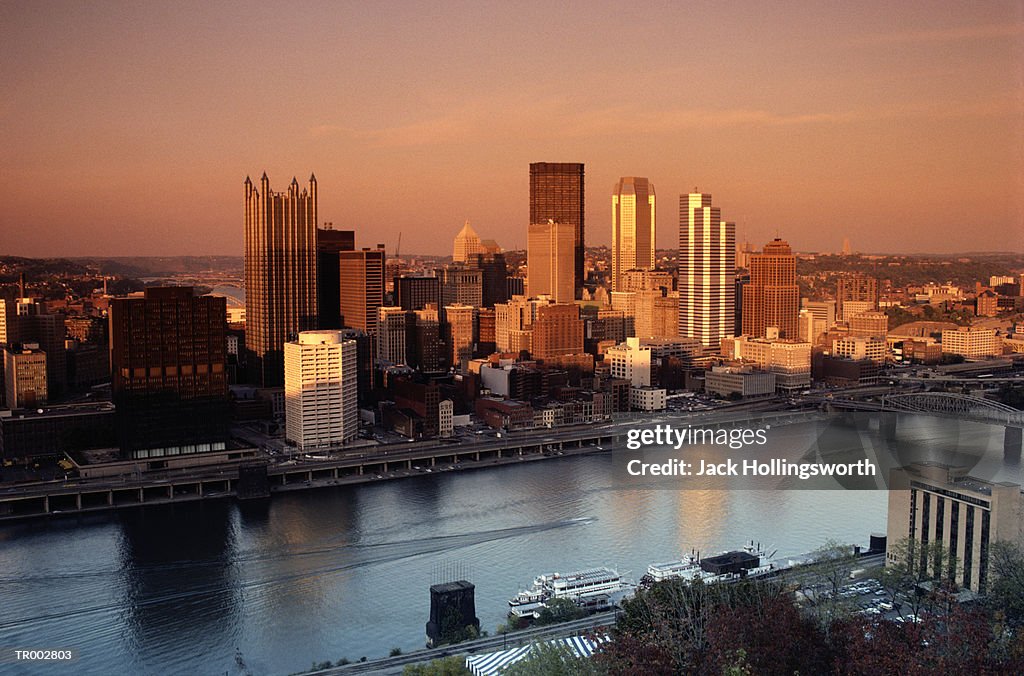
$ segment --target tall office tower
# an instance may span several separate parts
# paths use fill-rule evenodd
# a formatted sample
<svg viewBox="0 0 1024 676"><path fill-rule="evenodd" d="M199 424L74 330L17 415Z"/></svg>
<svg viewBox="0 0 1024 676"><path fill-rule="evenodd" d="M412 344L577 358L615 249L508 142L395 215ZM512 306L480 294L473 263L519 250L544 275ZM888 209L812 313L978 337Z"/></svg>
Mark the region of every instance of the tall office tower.
<svg viewBox="0 0 1024 676"><path fill-rule="evenodd" d="M394 279L395 305L405 310L410 311L421 309L430 304L438 306L441 302L440 278L435 276L431 277L417 276L401 276Z"/></svg>
<svg viewBox="0 0 1024 676"><path fill-rule="evenodd" d="M572 224L549 221L545 223L530 224L528 231L527 255L528 271L526 283L527 294L531 297L550 296L555 302L568 303L575 299L573 266L574 236L574 228Z"/></svg>
<svg viewBox="0 0 1024 676"><path fill-rule="evenodd" d="M839 278L837 284L837 312L841 321L849 321L853 314L877 309L878 297L878 283L875 277L862 273L853 273ZM847 313L843 304L850 301L870 304L869 306L861 305L855 306L855 312Z"/></svg>
<svg viewBox="0 0 1024 676"><path fill-rule="evenodd" d="M442 338L441 325L438 308L434 305L423 309L413 311L410 320L410 335L407 339L407 349L408 365L419 370L430 373L441 371L444 358L444 342Z"/></svg>
<svg viewBox="0 0 1024 676"><path fill-rule="evenodd" d="M766 336L767 327L777 327L782 338L796 339L798 335L797 323L800 306L800 295L795 273L796 259L789 244L781 239L776 238L764 246L763 252L752 254L750 260L750 283L744 287L742 299L742 334L757 338Z"/></svg>
<svg viewBox="0 0 1024 676"><path fill-rule="evenodd" d="M299 333L297 340L286 343L284 347L285 371L285 424L286 438L296 443L300 450L334 447L356 438L358 431L357 386L357 347L355 341L344 339L341 331L306 331Z"/></svg>
<svg viewBox="0 0 1024 676"><path fill-rule="evenodd" d="M357 251L342 251L339 255L339 270L341 282L341 318L343 327L358 329L372 335L376 335L377 309L384 304L384 274L386 266L384 244L378 244L376 249L363 248Z"/></svg>
<svg viewBox="0 0 1024 676"><path fill-rule="evenodd" d="M398 306L385 306L378 308L376 343L376 359L393 364L406 364L408 360L407 351L407 343L409 316L409 312Z"/></svg>
<svg viewBox="0 0 1024 676"><path fill-rule="evenodd" d="M310 177L308 189L302 189L294 178L286 192L271 192L269 178L263 173L258 191L248 176L245 182L245 278L246 300L246 350L251 382L264 386L279 386L283 384L283 346L301 331L314 329L318 321L317 290L317 185L315 176Z"/></svg>
<svg viewBox="0 0 1024 676"><path fill-rule="evenodd" d="M735 254L735 223L721 221L719 208L712 206L712 195L695 192L680 197L679 269L677 286L680 298L678 331L680 336L696 338L708 349L717 349L722 338L732 336L734 332Z"/></svg>
<svg viewBox="0 0 1024 676"><path fill-rule="evenodd" d="M646 178L635 177L622 177L616 185L612 194L612 291L627 291L623 277L626 270L652 270L655 264L656 217L654 185Z"/></svg>
<svg viewBox="0 0 1024 676"><path fill-rule="evenodd" d="M355 232L348 230L337 230L329 227L317 230L317 285L318 329L341 329L339 252L344 251L353 251L355 247Z"/></svg>
<svg viewBox="0 0 1024 676"><path fill-rule="evenodd" d="M451 305L445 308L446 324L446 340L450 353L450 364L460 371L464 371L469 360L473 358L476 339L477 309L467 305Z"/></svg>
<svg viewBox="0 0 1024 676"><path fill-rule="evenodd" d="M16 325L17 315L16 308L16 304L13 300L0 298L0 346L5 345L10 345L17 342Z"/></svg>
<svg viewBox="0 0 1024 676"><path fill-rule="evenodd" d="M741 335L742 319L742 297L743 289L750 281L750 277L749 273L743 273L737 272L735 279L734 306L734 335Z"/></svg>
<svg viewBox="0 0 1024 676"><path fill-rule="evenodd" d="M453 262L458 263L464 263L469 261L471 256L480 253L484 251L480 238L467 220L462 229L456 236L454 240L453 255Z"/></svg>
<svg viewBox="0 0 1024 676"><path fill-rule="evenodd" d="M537 315L532 327L532 345L531 356L536 359L550 359L565 355L583 353L584 322L580 315L579 307L573 303L541 306L537 308Z"/></svg>
<svg viewBox="0 0 1024 676"><path fill-rule="evenodd" d="M225 449L228 436L228 414L225 298L195 295L191 287L149 287L143 297L114 298L109 308L112 387L122 453L131 458L152 458Z"/></svg>
<svg viewBox="0 0 1024 676"><path fill-rule="evenodd" d="M367 404L371 402L374 388L374 359L376 348L373 338L361 330L355 329L342 329L340 332L343 339L347 341L354 341L356 345L358 398L360 404Z"/></svg>
<svg viewBox="0 0 1024 676"><path fill-rule="evenodd" d="M482 303L483 274L480 269L452 265L437 269L436 274L440 280L441 300L440 307L456 304L462 304L480 307Z"/></svg>
<svg viewBox="0 0 1024 676"><path fill-rule="evenodd" d="M481 307L492 307L497 303L506 302L510 296L508 288L508 269L504 254L499 252L477 254L470 257L469 264L481 271L482 277Z"/></svg>
<svg viewBox="0 0 1024 676"><path fill-rule="evenodd" d="M530 163L530 224L541 224L552 221L571 225L574 231L573 262L573 283L574 295L566 301L582 298L585 275L584 263L585 257L584 165L580 163L541 163Z"/></svg>
<svg viewBox="0 0 1024 676"><path fill-rule="evenodd" d="M0 355L4 364L5 405L10 409L33 408L48 401L47 378L47 356L39 347L38 343L25 343L19 348L0 348Z"/></svg>

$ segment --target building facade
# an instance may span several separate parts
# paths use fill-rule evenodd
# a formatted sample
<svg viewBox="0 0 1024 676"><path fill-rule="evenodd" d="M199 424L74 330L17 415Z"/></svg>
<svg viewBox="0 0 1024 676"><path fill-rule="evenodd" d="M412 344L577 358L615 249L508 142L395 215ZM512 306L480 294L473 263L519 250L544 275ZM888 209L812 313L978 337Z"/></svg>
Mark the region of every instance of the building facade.
<svg viewBox="0 0 1024 676"><path fill-rule="evenodd" d="M340 331L307 331L299 334L298 339L285 345L285 416L286 438L303 451L338 446L356 438L358 433L356 341L345 340Z"/></svg>
<svg viewBox="0 0 1024 676"><path fill-rule="evenodd" d="M341 319L343 327L360 330L372 336L376 334L377 311L384 303L386 256L383 244L378 244L376 249L364 248L357 251L344 251L339 254L339 267L341 282Z"/></svg>
<svg viewBox="0 0 1024 676"><path fill-rule="evenodd" d="M742 334L760 338L766 335L768 327L778 327L780 337L794 339L798 337L797 323L800 306L800 294L796 279L796 258L787 242L777 238L765 245L762 252L752 254L750 258L750 282L742 290Z"/></svg>
<svg viewBox="0 0 1024 676"><path fill-rule="evenodd" d="M317 286L317 184L315 176L311 176L307 187L301 189L295 178L285 192L272 192L268 178L264 172L258 189L247 176L245 183L245 278L246 300L246 347L250 381L261 386L280 386L283 382L283 345L299 332L315 328L318 321Z"/></svg>
<svg viewBox="0 0 1024 676"><path fill-rule="evenodd" d="M581 298L585 276L585 206L584 165L580 163L561 163L539 162L530 164L530 224L543 224L549 221L570 225L573 230L573 280L574 295L562 302Z"/></svg>
<svg viewBox="0 0 1024 676"><path fill-rule="evenodd" d="M612 250L611 291L625 290L624 273L628 270L649 270L655 267L656 214L654 185L645 177L622 177L614 188L612 195Z"/></svg>
<svg viewBox="0 0 1024 676"><path fill-rule="evenodd" d="M695 192L680 196L679 266L677 287L679 292L679 313L678 330L680 335L696 338L708 349L717 349L722 338L734 335L735 303L735 224L721 220L719 208L712 205L712 195Z"/></svg>
<svg viewBox="0 0 1024 676"><path fill-rule="evenodd" d="M561 223L552 220L542 223L531 223L528 228L527 255L528 273L526 283L527 293L530 297L547 296L560 303L572 303L576 297L574 272L575 228L571 223Z"/></svg>

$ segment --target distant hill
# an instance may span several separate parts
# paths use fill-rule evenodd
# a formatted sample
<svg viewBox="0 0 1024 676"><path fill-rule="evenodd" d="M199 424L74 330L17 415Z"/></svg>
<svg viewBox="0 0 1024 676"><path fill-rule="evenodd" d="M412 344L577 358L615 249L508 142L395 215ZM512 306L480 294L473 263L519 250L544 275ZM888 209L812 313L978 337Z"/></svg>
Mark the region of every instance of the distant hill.
<svg viewBox="0 0 1024 676"><path fill-rule="evenodd" d="M168 276L182 274L195 274L212 271L240 270L243 266L243 256L169 256L165 257L144 257L76 258L72 260L89 266L103 274L121 275L132 277L147 277Z"/></svg>

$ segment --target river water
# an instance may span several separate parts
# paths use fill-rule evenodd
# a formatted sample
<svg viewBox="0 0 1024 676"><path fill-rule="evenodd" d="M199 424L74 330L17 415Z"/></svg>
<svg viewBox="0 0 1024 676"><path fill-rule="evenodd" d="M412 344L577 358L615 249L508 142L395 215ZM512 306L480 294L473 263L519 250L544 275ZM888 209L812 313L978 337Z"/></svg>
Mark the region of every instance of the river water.
<svg viewBox="0 0 1024 676"><path fill-rule="evenodd" d="M506 600L540 573L608 565L637 580L650 562L670 560L693 547L709 554L741 546L748 539L758 539L781 557L809 552L828 540L866 544L871 532L885 532L887 499L885 490L741 490L723 490L694 482L631 483L622 480L620 457L609 453L546 460L477 471L437 473L393 481L282 494L259 506L222 501L142 508L115 513L29 522L0 527L0 648L71 648L78 652L73 673L192 674L287 674L307 669L313 661L383 657L395 646L406 652L423 646L430 585L459 575L474 582L481 625L492 633L505 616ZM1001 428L924 417L899 429L903 453L926 459L951 448L970 451L977 469L1019 481L1017 466L1003 466ZM777 445L797 447L820 434L810 425L795 425L772 433ZM827 443L862 447L879 434L850 429ZM0 664L2 673L69 673L67 666L14 665Z"/></svg>

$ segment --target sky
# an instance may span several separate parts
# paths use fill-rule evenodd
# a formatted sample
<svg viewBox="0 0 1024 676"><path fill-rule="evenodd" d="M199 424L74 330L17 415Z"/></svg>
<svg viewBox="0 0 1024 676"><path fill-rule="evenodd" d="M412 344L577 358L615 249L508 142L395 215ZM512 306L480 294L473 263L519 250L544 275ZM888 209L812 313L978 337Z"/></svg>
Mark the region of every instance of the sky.
<svg viewBox="0 0 1024 676"><path fill-rule="evenodd" d="M699 188L756 248L778 234L800 251L838 251L845 236L857 252L1024 251L1024 2L669 2L627 3L473 2L135 3L0 1L0 254L29 256L242 255L245 177L268 173L274 191L317 174L320 221L356 231L357 246L400 245L403 253L448 254L464 221L508 249L525 247L529 202L528 164L537 161L586 163L586 244L610 243L611 190L620 176L648 176L658 192L658 246L677 244L679 194Z"/></svg>

